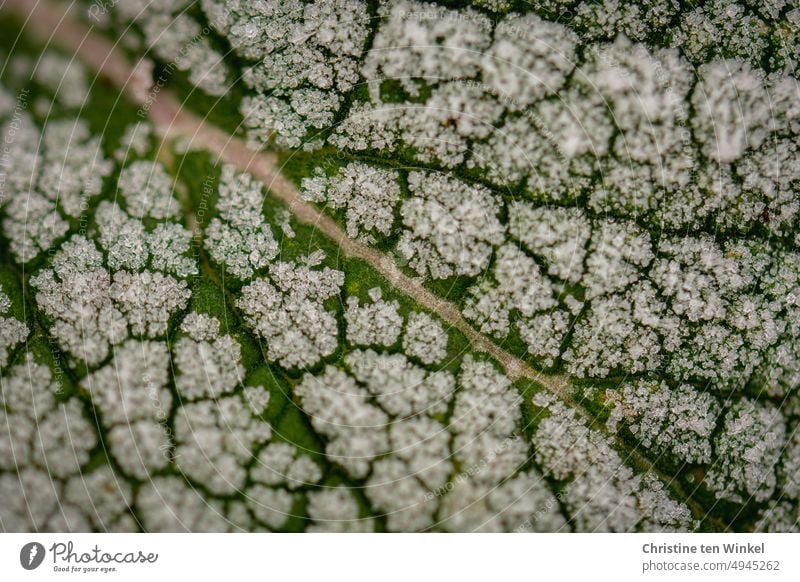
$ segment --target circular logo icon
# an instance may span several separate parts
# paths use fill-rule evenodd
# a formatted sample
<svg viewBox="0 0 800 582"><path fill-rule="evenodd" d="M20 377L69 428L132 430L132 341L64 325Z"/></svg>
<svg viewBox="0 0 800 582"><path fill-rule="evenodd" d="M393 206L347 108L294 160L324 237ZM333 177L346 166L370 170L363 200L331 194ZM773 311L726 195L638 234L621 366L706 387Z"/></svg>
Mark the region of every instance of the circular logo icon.
<svg viewBox="0 0 800 582"><path fill-rule="evenodd" d="M43 545L37 542L30 542L23 546L20 552L20 562L23 568L27 570L33 570L40 566L45 557L45 549Z"/></svg>

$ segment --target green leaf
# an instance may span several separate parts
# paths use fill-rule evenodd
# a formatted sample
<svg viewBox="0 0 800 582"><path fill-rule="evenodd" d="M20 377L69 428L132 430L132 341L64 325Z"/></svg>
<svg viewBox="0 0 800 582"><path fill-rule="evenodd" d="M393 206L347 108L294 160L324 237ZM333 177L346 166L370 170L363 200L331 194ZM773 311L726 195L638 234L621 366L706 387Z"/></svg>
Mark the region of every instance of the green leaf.
<svg viewBox="0 0 800 582"><path fill-rule="evenodd" d="M150 6L122 3L63 14L59 3L23 2L0 9L0 131L4 146L0 187L0 421L10 429L0 437L0 522L7 531L795 531L799 520L800 265L798 215L797 29L788 10L734 3L572 3L568 14L555 2L306 0L271 5L210 0ZM26 489L43 490L39 511L28 511Z"/></svg>

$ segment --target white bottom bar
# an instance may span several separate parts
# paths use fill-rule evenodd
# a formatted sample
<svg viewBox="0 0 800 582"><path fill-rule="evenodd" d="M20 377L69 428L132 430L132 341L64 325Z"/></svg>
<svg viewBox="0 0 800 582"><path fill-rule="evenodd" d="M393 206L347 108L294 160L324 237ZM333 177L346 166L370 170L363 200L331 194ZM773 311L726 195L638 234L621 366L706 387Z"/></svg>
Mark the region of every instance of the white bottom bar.
<svg viewBox="0 0 800 582"><path fill-rule="evenodd" d="M468 580L584 580L800 580L799 537L789 534L752 535L712 534L580 534L547 535L527 534L364 534L358 535L300 534L5 534L0 535L0 580L100 579L120 581L145 579L183 581L233 580L235 576L271 580L282 579L339 581L452 580L462 576ZM32 552L33 541L41 545Z"/></svg>

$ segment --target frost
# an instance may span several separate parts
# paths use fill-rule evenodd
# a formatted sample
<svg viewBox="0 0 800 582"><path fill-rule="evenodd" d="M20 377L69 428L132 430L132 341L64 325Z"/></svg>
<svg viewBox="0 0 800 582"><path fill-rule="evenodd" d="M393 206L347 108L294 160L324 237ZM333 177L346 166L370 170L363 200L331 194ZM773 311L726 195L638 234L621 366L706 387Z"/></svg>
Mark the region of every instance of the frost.
<svg viewBox="0 0 800 582"><path fill-rule="evenodd" d="M185 307L191 294L185 282L176 280L170 276L155 272L144 271L140 273L129 273L125 271L120 271L114 274L112 283L109 289L109 295L130 326L132 333L152 337L160 336L166 333L170 316Z"/></svg>
<svg viewBox="0 0 800 582"><path fill-rule="evenodd" d="M716 493L718 498L730 500L736 502L746 498L759 502L769 499L777 484L776 468L785 439L785 425L780 413L773 406L762 404L748 399L744 399L727 410L724 420L723 429L715 439L715 452L717 457L706 478L709 488Z"/></svg>
<svg viewBox="0 0 800 582"><path fill-rule="evenodd" d="M117 460L127 473L142 479L154 471L167 465L171 443L164 423L168 416L173 397L167 386L169 379L169 353L166 345L160 342L128 340L114 350L112 361L86 378L84 383L101 415L103 425L110 429L108 446L115 452Z"/></svg>
<svg viewBox="0 0 800 582"><path fill-rule="evenodd" d="M309 502L308 513L313 522L308 531L313 532L368 532L373 531L374 526L371 519L359 519L359 508L351 493L345 488L333 488L314 491L309 494Z"/></svg>
<svg viewBox="0 0 800 582"><path fill-rule="evenodd" d="M397 250L418 273L436 279L441 279L456 275L476 275L487 267L494 246L501 244L504 237L504 228L497 217L500 207L499 203L488 189L470 185L442 175L413 171L409 176L409 188L414 196L404 202L401 211L404 228L397 244Z"/></svg>
<svg viewBox="0 0 800 582"><path fill-rule="evenodd" d="M182 479L171 476L157 476L145 483L138 494L137 502L142 512L145 530L152 532L222 532L231 530L231 524L225 517L225 513L221 503L208 501L202 497L200 493L184 483Z"/></svg>
<svg viewBox="0 0 800 582"><path fill-rule="evenodd" d="M317 203L325 203L334 209L344 209L348 236L352 238L363 238L370 241L376 235L387 236L391 234L394 221L394 209L400 199L401 194L397 172L375 168L361 163L351 163L341 169L337 175L327 178L323 175L316 175L311 178L304 178L302 185L302 194L305 200Z"/></svg>
<svg viewBox="0 0 800 582"><path fill-rule="evenodd" d="M720 410L718 402L711 395L700 392L687 385L681 385L672 390L664 382L644 381L625 383L619 391L606 391L607 401L615 406L607 423L613 427L622 422L645 447L660 453L669 452L682 462L695 463L709 463L712 459L711 439Z"/></svg>
<svg viewBox="0 0 800 582"><path fill-rule="evenodd" d="M181 330L189 335L194 340L199 341L210 341L216 339L220 333L220 323L217 318L201 313L192 312L186 316L181 324Z"/></svg>
<svg viewBox="0 0 800 582"><path fill-rule="evenodd" d="M296 389L296 393L301 400L304 411L308 414L315 429L330 440L327 449L328 458L344 467L355 477L364 477L368 473L370 461L388 448L388 437L384 429L388 423L388 415L367 401L369 394L365 388L359 386L353 378L331 366L327 366L322 374L318 376L306 375Z"/></svg>
<svg viewBox="0 0 800 582"><path fill-rule="evenodd" d="M130 217L115 203L104 201L98 205L95 215L100 234L99 241L108 254L108 266L112 269L140 270L149 263L154 269L175 274L180 277L196 274L197 267L193 258L188 255L192 240L192 233L177 223L160 223L149 233L141 221Z"/></svg>
<svg viewBox="0 0 800 582"><path fill-rule="evenodd" d="M454 389L454 381L451 375L444 371L430 372L413 364L403 354L383 355L371 350L353 352L346 357L345 361L353 376L367 388L384 410L393 415L403 417L424 413L431 414L444 413Z"/></svg>
<svg viewBox="0 0 800 582"><path fill-rule="evenodd" d="M625 223L606 222L599 226L599 232L591 239L586 266L586 273L582 282L587 288L587 296L591 298L611 292L624 290L641 277L641 267L645 267L653 260L654 256L649 233L643 231L633 224Z"/></svg>
<svg viewBox="0 0 800 582"><path fill-rule="evenodd" d="M52 268L43 270L30 280L37 292L36 297L41 309L56 322L51 330L64 348L78 358L95 365L105 359L110 346L126 338L129 325L132 333L153 337L165 334L170 315L185 307L191 294L185 283L160 273L118 271L112 275L102 267L102 256L93 244L83 237L77 236L65 243L56 255Z"/></svg>
<svg viewBox="0 0 800 582"><path fill-rule="evenodd" d="M368 477L365 492L372 505L388 514L387 525L391 531L421 530L431 525L436 506L427 488L441 488L451 470L448 433L438 420L420 415L443 412L454 386L453 378L446 372L429 373L410 363L401 355L384 355L371 351L351 353L346 360L352 376L331 366L318 376L306 375L296 391L315 429L328 438L327 456L342 466L355 478ZM372 403L373 394L377 405Z"/></svg>
<svg viewBox="0 0 800 582"><path fill-rule="evenodd" d="M642 0L634 2L626 2L618 0L603 0L599 2L582 2L578 4L576 18L577 22L588 38L612 38L621 33L630 38L638 40L645 40L649 35L661 33L671 24L678 11L678 0Z"/></svg>
<svg viewBox="0 0 800 582"><path fill-rule="evenodd" d="M250 279L256 271L268 266L278 253L278 244L275 240L271 229L262 217L262 208L264 196L261 183L248 174L236 173L232 166L226 165L222 170L219 188L219 198L218 203L221 220L217 218L212 219L205 233L205 245L211 257L217 262L225 266L228 272L242 280Z"/></svg>
<svg viewBox="0 0 800 582"><path fill-rule="evenodd" d="M222 168L219 184L219 198L217 203L221 219L237 227L256 227L263 224L262 207L265 195L262 184L250 174L237 172L233 166L226 164Z"/></svg>
<svg viewBox="0 0 800 582"><path fill-rule="evenodd" d="M117 531L121 532L132 530L135 526L128 509L133 500L132 487L126 482L118 478L107 465L96 469L90 473L71 478L65 485L63 500L65 504L78 508L89 522L98 530L112 532Z"/></svg>
<svg viewBox="0 0 800 582"><path fill-rule="evenodd" d="M0 516L5 532L28 532L32 530L44 530L61 531L71 528L78 530L88 530L90 526L80 510L73 507L62 507L58 490L52 486L52 477L44 470L28 467L20 470L18 474L6 473L0 476L0 493L7 502L0 506Z"/></svg>
<svg viewBox="0 0 800 582"><path fill-rule="evenodd" d="M459 382L461 389L457 396L451 426L455 436L454 450L461 467L461 473L450 482L451 487L443 502L445 528L452 531L556 531L567 526L558 510L556 500L537 471L517 472L529 457L528 447L517 433L521 419L518 396L507 378L497 372L491 364L474 360L468 355L464 360Z"/></svg>
<svg viewBox="0 0 800 582"><path fill-rule="evenodd" d="M248 492L247 501L253 513L258 520L264 523L269 527L275 529L280 528L289 518L294 500L293 496L287 491L279 489L274 489L257 485Z"/></svg>
<svg viewBox="0 0 800 582"><path fill-rule="evenodd" d="M193 313L185 318L181 326L182 331L189 333L189 337L182 337L175 342L173 347L174 357L173 362L176 368L175 383L176 387L183 397L190 400L207 397L218 397L233 390L243 380L244 368L241 362L241 346L232 336L219 334L220 322L216 318Z"/></svg>
<svg viewBox="0 0 800 582"><path fill-rule="evenodd" d="M537 447L536 459L546 474L560 480L571 478L572 482L566 488L562 500L573 513L578 531L679 531L691 528L694 524L689 509L668 497L661 483L652 474L636 475L622 461L607 439L599 433L588 428L584 420L560 403L555 402L549 397L542 395L534 399L535 405L548 409L551 415L542 421L536 431L535 440Z"/></svg>
<svg viewBox="0 0 800 582"><path fill-rule="evenodd" d="M174 274L179 277L186 277L197 273L197 267L193 258L188 256L193 236L191 232L179 224L173 223L159 223L150 234L148 241L152 268L158 270Z"/></svg>
<svg viewBox="0 0 800 582"><path fill-rule="evenodd" d="M132 0L70 12L52 41L92 25L87 41L118 39L129 59L109 58L111 84L131 78L121 97L139 104L138 121L116 107L104 125L100 106L116 94L91 84L91 43L62 54L23 34L10 53L0 89L0 280L0 354L0 524L11 531L588 531L797 530L800 471L800 252L798 54L800 15L795 1L543 0L531 6L509 1L219 0ZM173 120L168 114L183 81L204 94Z"/></svg>
<svg viewBox="0 0 800 582"><path fill-rule="evenodd" d="M585 246L591 233L590 224L583 212L577 209L535 207L521 202L513 202L509 209L509 233L523 244L527 250L543 258L546 262L549 274L573 283L580 281L583 274L583 264L586 253Z"/></svg>
<svg viewBox="0 0 800 582"><path fill-rule="evenodd" d="M772 533L795 533L800 516L797 511L797 507L790 502L779 502L770 504L770 506L759 513L759 518L755 526L755 531L761 533L767 532Z"/></svg>
<svg viewBox="0 0 800 582"><path fill-rule="evenodd" d="M116 159L123 159L132 154L140 156L144 156L150 147L152 139L153 129L151 124L145 121L142 121L129 125L120 139L120 149L115 152Z"/></svg>
<svg viewBox="0 0 800 582"><path fill-rule="evenodd" d="M73 58L68 58L53 52L46 52L39 60L35 69L34 77L37 82L51 90L62 105L69 108L77 108L85 105L88 95L88 83L86 71L82 64Z"/></svg>
<svg viewBox="0 0 800 582"><path fill-rule="evenodd" d="M521 109L548 95L556 93L564 83L567 76L576 64L575 48L578 39L576 35L559 24L547 22L534 15L516 15L503 19L495 29L492 45L486 53L482 67L483 78L498 95L512 103L512 109Z"/></svg>
<svg viewBox="0 0 800 582"><path fill-rule="evenodd" d="M68 223L60 217L54 204L38 193L31 192L24 201L16 199L10 203L6 209L6 215L2 222L3 233L11 242L9 247L19 261L25 263L35 258L44 250L52 247L68 230Z"/></svg>
<svg viewBox="0 0 800 582"><path fill-rule="evenodd" d="M177 200L172 196L173 186L173 180L160 163L142 160L133 162L121 171L118 183L119 191L125 200L127 209L130 215L136 218L150 217L160 219L176 217L179 210Z"/></svg>
<svg viewBox="0 0 800 582"><path fill-rule="evenodd" d="M764 86L763 74L740 61L728 60L714 62L702 66L699 71L701 81L693 92L692 101L697 112L693 125L696 138L702 143L704 153L719 162L732 162L739 158L747 148L757 148L765 138L771 116L769 96Z"/></svg>
<svg viewBox="0 0 800 582"><path fill-rule="evenodd" d="M468 155L471 140L484 138L491 134L503 111L501 104L491 97L486 97L483 90L475 84L454 82L442 85L433 90L430 99L424 104L409 103L365 104L354 107L329 141L338 147L356 151L374 148L389 151L401 149L404 144L412 148L420 161L427 163L438 163L449 168L457 167Z"/></svg>
<svg viewBox="0 0 800 582"><path fill-rule="evenodd" d="M492 270L492 279L485 278L477 285L469 289L463 311L467 318L476 322L482 332L504 338L510 332L510 322L512 313L523 318L529 318L556 305L553 287L548 279L541 274L535 262L511 244L506 244L497 250L497 258Z"/></svg>
<svg viewBox="0 0 800 582"><path fill-rule="evenodd" d="M715 0L684 14L680 24L680 32L675 35L681 46L690 58L696 62L704 62L709 51L719 54L735 54L741 58L759 62L767 46L768 41L764 33L766 26L762 20L745 9L742 3L729 0ZM768 3L759 3L760 6Z"/></svg>
<svg viewBox="0 0 800 582"><path fill-rule="evenodd" d="M513 187L526 178L526 190L540 200L561 202L573 200L582 190L590 185L589 177L593 170L593 162L587 154L595 156L605 154L613 128L603 104L603 99L594 91L573 89L564 96L564 101L545 101L540 104L541 115L511 115L485 140L475 144L472 155L467 162L468 167L481 169L490 181L499 185Z"/></svg>
<svg viewBox="0 0 800 582"><path fill-rule="evenodd" d="M92 136L88 124L81 120L48 121L43 133L43 153L40 169L39 190L51 200L58 203L68 216L78 216L85 210L88 199L101 193L103 179L111 173L113 164L103 156L100 137Z"/></svg>
<svg viewBox="0 0 800 582"><path fill-rule="evenodd" d="M440 362L447 355L448 339L447 333L440 322L435 320L425 313L421 312L412 312L407 319L402 342L403 351L407 354L418 359L425 364L432 364Z"/></svg>
<svg viewBox="0 0 800 582"><path fill-rule="evenodd" d="M51 331L63 348L74 356L91 364L98 364L107 356L110 345L118 343L127 336L127 324L122 313L113 304L110 297L111 276L102 266L102 257L92 242L82 237L75 237L63 245L53 263L53 268L44 270L31 279L31 286L37 290L36 296L37 304L54 322Z"/></svg>
<svg viewBox="0 0 800 582"><path fill-rule="evenodd" d="M383 10L387 20L380 28L362 69L363 76L377 85L377 81L384 79L397 79L410 95L417 95L418 89L415 78L429 79L434 82L475 76L479 69L480 55L490 46L491 24L488 18L470 10L459 12L431 4L401 0L387 4Z"/></svg>
<svg viewBox="0 0 800 582"><path fill-rule="evenodd" d="M320 468L309 456L300 454L297 448L287 443L278 442L267 445L259 454L257 463L251 471L251 477L257 482L272 486L285 484L292 490L300 487L314 485L321 479L322 475Z"/></svg>
<svg viewBox="0 0 800 582"><path fill-rule="evenodd" d="M519 396L513 388L509 379L494 368L490 363L479 361L468 356L463 360L459 383L461 389L456 399L451 427L456 436L455 449L462 464L470 466L481 462L485 463L476 478L482 481L496 482L511 474L525 462L528 455L527 446L516 434L521 417Z"/></svg>
<svg viewBox="0 0 800 582"><path fill-rule="evenodd" d="M188 477L202 483L210 490L218 494L231 494L243 489L247 476L247 465L253 456L254 447L269 440L272 433L270 425L256 418L243 398L237 394L214 400L206 400L186 404L178 411L175 422L176 446L175 458L178 466Z"/></svg>
<svg viewBox="0 0 800 582"><path fill-rule="evenodd" d="M225 266L226 270L239 279L246 280L251 278L256 270L260 270L269 265L278 253L278 245L269 226L265 224L255 227L237 227L226 224L215 218L211 222L206 231L205 244L210 256L218 263Z"/></svg>
<svg viewBox="0 0 800 582"><path fill-rule="evenodd" d="M247 323L257 335L266 340L269 358L288 368L314 366L321 358L334 352L338 344L338 331L336 318L324 307L323 302L338 293L343 281L343 273L326 268L320 271L278 262L270 271L271 279L258 279L243 288L236 305L243 311Z"/></svg>
<svg viewBox="0 0 800 582"><path fill-rule="evenodd" d="M244 70L244 82L259 93L244 99L240 108L252 141L260 145L274 140L280 147L298 147L304 140L308 126L323 128L329 125L342 102L342 93L353 88L358 79L356 59L360 54L368 33L368 14L366 5L358 0L321 0L304 4L297 1L281 2L271 0L254 4L245 2L224 3L217 0L203 0L202 6L213 26L227 38L236 53L255 63Z"/></svg>
<svg viewBox="0 0 800 582"><path fill-rule="evenodd" d="M546 367L553 366L562 351L562 345L570 328L571 319L568 314L562 311L556 311L551 313L544 313L525 319L516 322L520 336L527 345L529 354L542 359L542 364Z"/></svg>
<svg viewBox="0 0 800 582"><path fill-rule="evenodd" d="M0 476L0 491L6 500L0 508L0 515L5 531L28 531L37 527L59 529L63 524L59 519L65 514L77 518L66 521L86 530L89 524L73 515L78 511L73 507L62 507L51 481L63 479L80 474L89 461L90 451L98 444L92 424L84 417L82 404L74 398L57 404L54 397L60 390L48 368L35 362L29 354L27 361L11 368L6 376L0 379L2 390L0 398L0 420L7 429L0 438L0 467L7 472ZM29 507L29 503L37 503L36 508Z"/></svg>
<svg viewBox="0 0 800 582"><path fill-rule="evenodd" d="M445 500L445 526L449 531L460 532L553 532L568 531L567 523L558 511L558 504L543 478L535 472L522 473L511 479L488 491L468 481L459 482Z"/></svg>
<svg viewBox="0 0 800 582"><path fill-rule="evenodd" d="M172 68L187 72L190 82L210 95L223 96L229 87L231 73L219 52L213 48L209 35L209 29L203 27L185 12L188 3L181 0L162 2L157 4L145 3L136 0L122 3L116 3L111 6L123 21L134 22L141 28L145 45Z"/></svg>
<svg viewBox="0 0 800 582"><path fill-rule="evenodd" d="M662 329L668 331L676 324L663 313L664 308L649 285L633 286L629 291L593 300L590 309L577 321L571 345L564 354L564 359L569 365L570 372L579 376L605 377L614 371L628 370L634 373L656 370L661 364L663 355L662 342L658 332Z"/></svg>
<svg viewBox="0 0 800 582"><path fill-rule="evenodd" d="M95 185L99 187L100 181L92 178L85 183L80 182L92 169L83 165L88 151L79 144L75 144L71 149L76 155L74 165L68 161L70 149L64 149L64 143L53 144L55 137L60 139L65 137L62 130L72 125L78 133L75 140L82 141L88 131L82 122L71 123L62 121L53 121L46 153L50 166L42 166L42 136L29 114L24 111L24 94L8 104L14 107L14 116L4 122L0 131L4 145L1 163L0 186L0 207L3 211L2 233L9 242L9 247L17 262L25 263L34 259L43 251L49 249L67 232L69 225L58 212L55 201L59 196L59 185L51 183L53 178L60 179L59 174L64 174L64 197L68 208L72 210L74 203L82 200L80 191L84 186L91 190ZM105 162L98 162L97 169L101 179L105 170Z"/></svg>
<svg viewBox="0 0 800 582"><path fill-rule="evenodd" d="M0 468L7 471L12 471L27 464L33 455L35 448L38 444L33 438L39 423L46 415L51 414L55 407L55 396L59 387L53 380L52 374L48 367L36 363L33 357L28 354L25 361L9 368L7 372L0 380L3 407L0 411L0 417L7 428L0 439Z"/></svg>
<svg viewBox="0 0 800 582"><path fill-rule="evenodd" d="M354 345L368 346L373 345L389 347L395 344L401 332L403 324L403 317L398 313L399 303L395 300L389 302L382 299L382 293L380 288L374 288L368 292L371 303L360 305L358 299L354 297L349 297L344 315L347 327L347 340Z"/></svg>
<svg viewBox="0 0 800 582"><path fill-rule="evenodd" d="M113 269L125 268L131 270L139 270L145 266L148 255L144 225L139 221L129 218L119 206L114 203L102 201L96 210L95 217L100 232L99 241L108 254L108 266Z"/></svg>
<svg viewBox="0 0 800 582"><path fill-rule="evenodd" d="M16 346L25 341L29 333L29 329L25 323L12 317L0 317L0 363L0 368L5 368L9 361L9 357L12 351ZM0 316L8 312L11 306L11 301L0 285Z"/></svg>

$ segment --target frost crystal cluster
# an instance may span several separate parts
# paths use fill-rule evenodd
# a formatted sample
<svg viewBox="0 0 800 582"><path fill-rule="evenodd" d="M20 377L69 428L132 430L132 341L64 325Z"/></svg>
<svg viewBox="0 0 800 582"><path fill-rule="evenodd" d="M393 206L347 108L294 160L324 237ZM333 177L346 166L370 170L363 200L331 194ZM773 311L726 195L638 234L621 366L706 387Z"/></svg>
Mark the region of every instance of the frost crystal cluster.
<svg viewBox="0 0 800 582"><path fill-rule="evenodd" d="M67 14L20 27L21 0L0 8L0 22L21 37L0 39L0 504L0 529L11 531L286 531L333 532L484 531L798 531L800 514L800 5L796 0L623 1L263 0L77 1ZM55 10L55 0L43 0L37 10Z"/></svg>

